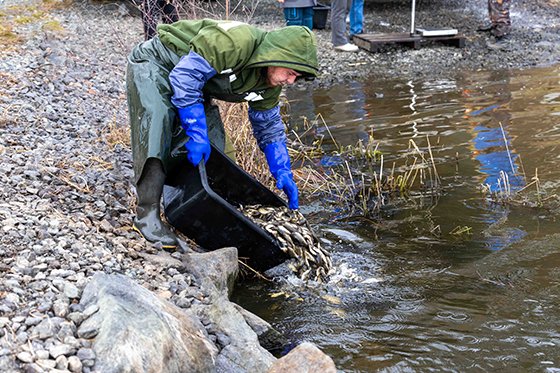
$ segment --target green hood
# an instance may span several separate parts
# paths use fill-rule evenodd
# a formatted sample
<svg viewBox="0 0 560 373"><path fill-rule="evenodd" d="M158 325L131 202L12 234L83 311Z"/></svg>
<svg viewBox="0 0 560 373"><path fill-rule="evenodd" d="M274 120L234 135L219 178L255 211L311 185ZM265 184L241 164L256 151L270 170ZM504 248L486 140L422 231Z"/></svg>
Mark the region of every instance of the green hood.
<svg viewBox="0 0 560 373"><path fill-rule="evenodd" d="M246 96L252 92L263 98L259 101L250 101L250 106L256 110L268 110L278 104L281 87L267 87L266 70L268 66L274 66L290 68L302 73L306 77L316 77L318 72L318 67L315 37L310 30L302 26L290 26L272 31L266 31L244 23L232 21L206 20L185 20L170 24L158 25L158 32L161 42L178 56L183 56L193 51L205 59L218 73L204 84L204 94L224 101L239 102L246 100Z"/></svg>
<svg viewBox="0 0 560 373"><path fill-rule="evenodd" d="M269 66L277 66L290 68L309 76L316 77L318 72L317 47L315 36L308 28L301 26L289 26L271 31L265 31L243 23L232 21L219 21L207 19L201 20L185 20L170 24L163 24L158 26L158 33L162 42L175 53L182 56L193 50L203 57L219 72L225 69L231 68L235 70L258 68Z"/></svg>
<svg viewBox="0 0 560 373"><path fill-rule="evenodd" d="M264 38L247 63L246 67L251 68L269 66L277 66L290 68L299 72L307 76L316 77L318 73L317 46L315 36L308 28L301 26L288 26L277 30L267 32ZM286 40L292 41L287 45Z"/></svg>

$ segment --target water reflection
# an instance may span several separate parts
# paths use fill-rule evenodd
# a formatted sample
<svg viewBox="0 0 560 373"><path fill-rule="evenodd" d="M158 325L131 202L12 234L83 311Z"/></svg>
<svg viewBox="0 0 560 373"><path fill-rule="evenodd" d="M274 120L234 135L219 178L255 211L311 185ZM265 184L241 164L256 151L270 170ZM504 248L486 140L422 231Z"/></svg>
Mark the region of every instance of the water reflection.
<svg viewBox="0 0 560 373"><path fill-rule="evenodd" d="M476 87L474 82L467 82L467 87L475 87L480 93L468 88L462 90L465 97L465 116L473 130L474 137L472 141L474 158L480 163L480 172L486 175L482 183L488 185L491 191L505 190L509 186L514 190L518 189L525 184L523 176L519 174L518 155L512 147L509 129L511 125L510 104L512 98L510 87L509 71L505 70L497 71L489 72L487 77L481 77L480 74L474 76L478 79L482 78L493 83L483 87ZM487 105L487 97L492 97L494 103Z"/></svg>
<svg viewBox="0 0 560 373"><path fill-rule="evenodd" d="M511 126L511 102L512 98L510 82L510 72L506 70L496 70L498 71L485 72L466 77L476 77L476 82L470 79L464 82L463 94L465 105L465 118L472 129L473 136L472 143L472 153L479 166L478 170L481 175L478 183L486 185L491 192L513 193L525 185L525 177L519 171L519 157L512 145ZM517 227L503 230L497 234L487 234L486 241L490 250L500 250L522 239L527 233ZM490 207L483 215L483 221L491 227L507 220L509 208L500 206ZM483 86L477 85L481 81L492 82Z"/></svg>
<svg viewBox="0 0 560 373"><path fill-rule="evenodd" d="M349 145L371 131L385 154L400 154L412 136L419 141L429 135L434 141L434 154L445 189L437 203L410 203L383 213L383 219L375 225L368 223L332 224L327 217L317 216L316 227L332 241L333 259L363 280L373 278L377 281L345 281L331 294L341 300L336 305L318 296L304 296L304 301L272 299L267 294L275 291L264 284L236 293L237 301L268 321L292 339L312 341L334 358L338 368L346 372L399 371L558 371L560 367L558 300L560 296L560 240L557 216L541 211L488 204L478 190L481 183L489 183L494 190L501 171L507 173L512 186L519 189L525 182L521 175L538 167L543 180L549 180L550 192L560 192L560 127L557 120L560 109L560 68L511 72L467 72L452 79L432 81L374 81L337 86L329 90L289 91L288 96L292 103L292 120L305 111L309 117L322 113L338 144ZM456 238L448 233L458 225L472 227L473 235ZM435 226L441 227L442 236L436 237L429 232ZM301 106L309 97L313 98L311 106ZM352 234L336 234L338 229Z"/></svg>

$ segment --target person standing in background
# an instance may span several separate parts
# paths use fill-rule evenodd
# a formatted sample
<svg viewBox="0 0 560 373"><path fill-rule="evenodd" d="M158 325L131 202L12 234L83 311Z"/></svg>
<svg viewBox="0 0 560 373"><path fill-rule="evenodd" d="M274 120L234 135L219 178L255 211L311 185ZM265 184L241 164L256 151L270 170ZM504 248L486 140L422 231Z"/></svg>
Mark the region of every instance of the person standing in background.
<svg viewBox="0 0 560 373"><path fill-rule="evenodd" d="M313 7L317 4L316 0L278 0L284 10L284 15L286 22L286 26L305 26L311 30L312 30L313 26Z"/></svg>
<svg viewBox="0 0 560 373"><path fill-rule="evenodd" d="M331 0L331 36L334 49L338 51L347 52L356 52L360 49L356 45L349 43L346 31L346 25L345 18L349 0Z"/></svg>
<svg viewBox="0 0 560 373"><path fill-rule="evenodd" d="M350 37L351 39L355 35L363 33L363 22L364 14L363 16L364 6L364 0L352 0L351 3L349 13Z"/></svg>
<svg viewBox="0 0 560 373"><path fill-rule="evenodd" d="M489 15L492 25L491 34L498 39L502 38L509 34L511 30L510 7L510 0L488 0Z"/></svg>
<svg viewBox="0 0 560 373"><path fill-rule="evenodd" d="M144 36L146 41L149 40L156 35L156 28L161 15L162 23L168 24L176 22L179 20L178 12L173 0L143 0L142 16L144 28Z"/></svg>
<svg viewBox="0 0 560 373"><path fill-rule="evenodd" d="M481 31L485 31L489 32L498 40L502 39L510 33L511 31L510 6L511 2L510 0L488 0L488 7L490 23L489 25L481 27L477 30Z"/></svg>

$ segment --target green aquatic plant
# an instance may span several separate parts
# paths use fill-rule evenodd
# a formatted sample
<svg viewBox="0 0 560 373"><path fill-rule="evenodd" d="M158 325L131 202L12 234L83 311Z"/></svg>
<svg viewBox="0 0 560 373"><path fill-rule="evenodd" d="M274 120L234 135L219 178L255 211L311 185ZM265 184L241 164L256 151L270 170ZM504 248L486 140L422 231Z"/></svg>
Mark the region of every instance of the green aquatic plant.
<svg viewBox="0 0 560 373"><path fill-rule="evenodd" d="M304 122L304 132L298 136L294 131L293 158L302 164L310 164L319 165L319 169L307 174L303 184L303 190L341 207L345 215L371 217L379 212L383 206L398 198L408 198L413 190L438 194L441 182L435 164L429 137L423 150L413 140L409 140L409 146L404 157L394 157L391 166L387 168L384 154L379 149L380 143L374 140L373 131L369 134L367 142L360 140L354 145L340 146L322 117L318 115L314 122ZM308 133L318 134L315 127L319 125L323 126L325 135L321 136L315 135L314 139L305 143L302 139L309 138ZM327 166L321 166L322 157L334 159L334 164Z"/></svg>
<svg viewBox="0 0 560 373"><path fill-rule="evenodd" d="M517 190L511 186L510 178L507 172L500 170L497 182L497 189L493 191L489 184L485 184L481 185L481 191L491 202L502 205L523 206L552 209L557 208L560 203L560 198L555 194L549 195L541 186L538 169L536 167L535 173L530 182L522 188ZM513 158L510 151L504 129L502 123L499 123L502 134L511 170L515 170ZM527 177L520 154L518 155L520 167L522 171L521 175L526 181Z"/></svg>

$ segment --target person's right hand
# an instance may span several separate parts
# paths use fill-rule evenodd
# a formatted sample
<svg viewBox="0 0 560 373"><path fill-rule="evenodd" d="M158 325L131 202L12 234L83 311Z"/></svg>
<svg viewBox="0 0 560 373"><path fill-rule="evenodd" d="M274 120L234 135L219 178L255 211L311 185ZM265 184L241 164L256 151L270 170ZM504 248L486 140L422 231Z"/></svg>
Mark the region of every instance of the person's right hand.
<svg viewBox="0 0 560 373"><path fill-rule="evenodd" d="M210 140L209 142L204 105L201 103L197 103L186 107L178 109L178 111L182 127L189 138L185 146L188 152L187 159L195 166L197 166L203 158L205 163L208 161L211 151Z"/></svg>
<svg viewBox="0 0 560 373"><path fill-rule="evenodd" d="M288 198L288 204L290 209L295 210L299 208L299 201L298 194L299 194L297 186L294 181L291 173L283 173L279 175L276 184L277 188L283 190Z"/></svg>

